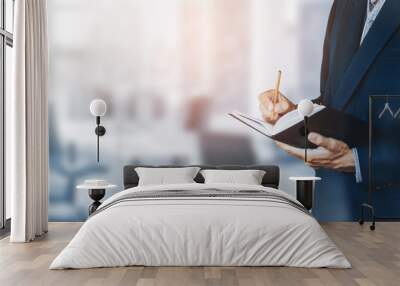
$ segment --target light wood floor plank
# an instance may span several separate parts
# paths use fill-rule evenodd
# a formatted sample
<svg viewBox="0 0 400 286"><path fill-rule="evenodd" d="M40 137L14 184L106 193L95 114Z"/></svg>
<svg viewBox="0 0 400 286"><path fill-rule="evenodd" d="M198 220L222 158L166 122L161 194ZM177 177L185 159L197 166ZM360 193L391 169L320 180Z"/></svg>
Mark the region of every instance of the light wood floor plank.
<svg viewBox="0 0 400 286"><path fill-rule="evenodd" d="M333 223L323 224L324 229L352 263L353 269L315 269L280 267L142 267L144 266L93 269L52 271L48 270L49 265L56 255L61 251L80 228L81 223L50 223L49 233L29 244L10 244L8 238L0 240L0 286L48 285L65 286L82 285L88 286L97 285L176 286L218 286L222 285L233 286L301 285L308 286L332 285L361 286L384 286L399 285L400 261L400 223L394 222L386 223L378 223L376 231L372 232L368 229L368 225L360 226L356 223Z"/></svg>

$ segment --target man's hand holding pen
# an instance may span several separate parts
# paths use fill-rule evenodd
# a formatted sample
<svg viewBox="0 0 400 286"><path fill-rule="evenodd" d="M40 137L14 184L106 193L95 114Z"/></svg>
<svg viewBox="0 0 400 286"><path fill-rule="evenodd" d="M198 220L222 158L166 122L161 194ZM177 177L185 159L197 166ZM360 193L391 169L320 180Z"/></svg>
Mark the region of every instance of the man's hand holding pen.
<svg viewBox="0 0 400 286"><path fill-rule="evenodd" d="M259 96L259 108L261 111L264 120L269 123L275 124L278 119L287 113L295 109L296 109L296 105L290 101L283 95L279 92L278 98L274 99L276 93L274 89L263 92Z"/></svg>

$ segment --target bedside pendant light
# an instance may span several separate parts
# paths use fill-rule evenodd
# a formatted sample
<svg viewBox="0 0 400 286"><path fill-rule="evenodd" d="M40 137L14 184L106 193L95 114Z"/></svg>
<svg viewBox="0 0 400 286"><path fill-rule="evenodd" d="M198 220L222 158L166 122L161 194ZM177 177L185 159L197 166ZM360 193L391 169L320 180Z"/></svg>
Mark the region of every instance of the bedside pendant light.
<svg viewBox="0 0 400 286"><path fill-rule="evenodd" d="M96 122L97 126L95 129L95 133L97 136L97 162L99 162L99 137L105 135L106 131L104 127L100 125L100 117L104 116L106 112L107 108L107 106L104 100L100 99L94 99L90 104L90 111L92 115L96 117Z"/></svg>
<svg viewBox="0 0 400 286"><path fill-rule="evenodd" d="M307 99L304 99L299 102L298 107L297 109L299 114L304 118L305 137L304 146L305 154L304 161L307 162L307 158L308 140L308 116L312 114L314 107L314 106L313 102Z"/></svg>

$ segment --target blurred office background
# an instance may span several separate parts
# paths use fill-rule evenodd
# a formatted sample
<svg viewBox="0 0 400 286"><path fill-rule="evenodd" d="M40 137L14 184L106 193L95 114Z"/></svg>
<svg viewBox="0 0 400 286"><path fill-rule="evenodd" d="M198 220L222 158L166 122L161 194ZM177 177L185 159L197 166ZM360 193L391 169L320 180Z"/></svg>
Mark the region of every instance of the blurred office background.
<svg viewBox="0 0 400 286"><path fill-rule="evenodd" d="M314 98L319 96L319 75L324 33L332 0L76 0L48 0L49 24L50 72L49 114L50 120L50 195L49 219L55 221L84 220L87 216L87 207L90 202L86 191L76 190L76 185L89 178L104 178L120 187L107 195L122 189L122 167L127 164L195 164L200 163L223 164L227 163L248 164L279 164L282 170L281 188L289 193L294 194L294 186L287 176L313 174L313 170L277 149L273 142L243 126L226 115L236 109L259 117L257 95L264 90L273 88L277 70L283 70L282 91L296 103L303 98ZM108 103L108 111L102 122L108 132L100 141L100 165L96 161L95 118L89 113L89 102L95 98L102 98Z"/></svg>

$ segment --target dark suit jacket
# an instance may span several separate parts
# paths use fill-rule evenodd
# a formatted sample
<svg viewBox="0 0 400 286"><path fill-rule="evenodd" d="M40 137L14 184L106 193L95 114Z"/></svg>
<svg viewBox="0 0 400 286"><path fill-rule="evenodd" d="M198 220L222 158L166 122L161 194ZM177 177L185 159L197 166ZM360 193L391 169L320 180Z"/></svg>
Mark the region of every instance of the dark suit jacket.
<svg viewBox="0 0 400 286"><path fill-rule="evenodd" d="M375 20L367 35L360 46L361 35L364 26L367 4L366 0L336 0L332 7L328 23L324 44L323 60L321 71L321 95L319 99L323 104L344 111L364 120L368 120L369 110L368 95L400 94L400 0L386 0L378 16ZM321 220L356 220L360 213L360 203L366 200L368 177L368 147L357 147L364 184L357 184L354 174L343 173L325 169L317 170L317 175L322 177L322 181L318 182L316 186L314 212L315 216ZM387 137L375 143L374 152L374 164L383 166L374 170L374 184L379 185L400 181L400 169L395 171L396 161L400 163L400 141L395 137L400 137L400 128L391 134L398 132L399 136ZM400 187L393 187L374 193L373 200L379 214L388 216L399 215L400 203ZM393 128L391 121L395 122L391 118L386 120L386 124L382 124L383 128ZM397 140L395 144L390 139ZM378 108L383 109L383 104Z"/></svg>

